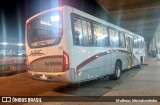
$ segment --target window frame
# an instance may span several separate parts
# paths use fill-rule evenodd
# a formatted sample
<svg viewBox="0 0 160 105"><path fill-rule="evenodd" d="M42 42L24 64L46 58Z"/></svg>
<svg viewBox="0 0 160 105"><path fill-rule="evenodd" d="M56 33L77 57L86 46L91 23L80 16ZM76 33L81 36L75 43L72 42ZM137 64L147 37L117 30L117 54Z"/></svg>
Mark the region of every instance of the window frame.
<svg viewBox="0 0 160 105"><path fill-rule="evenodd" d="M118 29L112 27L108 27L109 38L110 37L111 37L110 32L109 30L111 29L112 30L117 31L118 35L117 33L118 39L118 46L115 46L115 43L113 46L111 43L111 38L110 39L110 46L114 48L118 47L119 48L120 48L120 44L119 31Z"/></svg>
<svg viewBox="0 0 160 105"><path fill-rule="evenodd" d="M73 40L72 38L73 42L73 46L78 46L89 47L93 47L93 31L92 26L93 28L92 23L93 22L89 19L83 17L77 14L73 13L70 14L71 20L71 24L72 34ZM92 44L87 46L85 45L76 45L75 42L75 36L74 23L73 19L76 18L81 19L82 33L83 35L83 31L82 20L84 20L88 22L89 22L91 27L90 26L91 30L91 38L92 36L91 41Z"/></svg>
<svg viewBox="0 0 160 105"><path fill-rule="evenodd" d="M125 32L119 30L118 35L119 33L119 44L120 48L126 48L126 37ZM122 33L123 34L124 46L122 46L120 39L121 41L120 37L120 33Z"/></svg>
<svg viewBox="0 0 160 105"><path fill-rule="evenodd" d="M110 39L108 30L108 26L105 25L98 22L93 22L93 26L92 24L93 28L93 43L95 47L110 47ZM104 44L103 46L96 46L94 42L95 42L94 39L95 41L94 37L95 39L94 29L94 25L98 25L102 27L103 35L104 37L104 30L105 28L108 36L106 40L105 40L107 44L108 45Z"/></svg>
<svg viewBox="0 0 160 105"><path fill-rule="evenodd" d="M110 40L109 29L108 28L109 26L103 24L95 21L91 19L89 19L87 18L74 13L72 13L70 14L71 22L72 35L73 39L72 38L73 42L73 46L77 46L90 47L101 47L99 46L94 46L94 32L93 25L94 23L99 24L102 26L104 26L106 28L108 36L108 41L107 39L108 46L102 46L105 47L110 47ZM91 32L92 36L91 34L92 38L91 37L92 40L92 45L88 46L81 45L77 45L74 43L75 39L74 41L75 37L74 26L74 20L73 22L74 17L75 17L82 20L82 19L90 22L91 26ZM83 27L81 28L83 29ZM83 34L83 30L82 31Z"/></svg>
<svg viewBox="0 0 160 105"><path fill-rule="evenodd" d="M29 48L41 48L53 46L57 45L61 43L64 32L64 21L63 23L64 19L64 13L63 12L65 11L61 12L57 10L53 11L50 11L46 13L40 15L30 20L29 23L26 24L27 30L26 28L27 35L27 39L26 37ZM59 41L60 42L45 45L37 46L33 46L31 45L32 43L31 37L30 37L28 29L29 25L31 25L33 21L34 22L36 20L41 19L43 17L51 16L49 15L54 12L60 12L58 13L62 16L60 18L63 20L61 21L62 23L61 22L62 27L62 31L60 35L61 35L61 37ZM33 42L36 43L38 42ZM44 39L43 41L45 41Z"/></svg>

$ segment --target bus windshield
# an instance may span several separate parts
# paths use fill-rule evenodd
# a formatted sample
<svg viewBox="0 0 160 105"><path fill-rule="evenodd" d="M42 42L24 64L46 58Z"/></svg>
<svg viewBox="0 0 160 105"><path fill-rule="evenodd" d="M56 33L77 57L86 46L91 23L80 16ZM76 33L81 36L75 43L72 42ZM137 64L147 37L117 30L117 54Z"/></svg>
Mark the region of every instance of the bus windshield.
<svg viewBox="0 0 160 105"><path fill-rule="evenodd" d="M47 13L39 16L31 20L27 25L27 40L30 47L33 48L44 47L53 45L57 45L60 41L62 37L63 33L62 24L62 11L54 11Z"/></svg>

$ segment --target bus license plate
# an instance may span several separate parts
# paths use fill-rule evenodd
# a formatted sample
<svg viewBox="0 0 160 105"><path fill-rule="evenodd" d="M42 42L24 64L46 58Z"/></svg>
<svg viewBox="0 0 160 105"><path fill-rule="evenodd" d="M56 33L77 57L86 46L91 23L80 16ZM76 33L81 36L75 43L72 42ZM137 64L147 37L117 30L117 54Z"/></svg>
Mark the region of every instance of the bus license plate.
<svg viewBox="0 0 160 105"><path fill-rule="evenodd" d="M42 79L46 80L47 78L47 76L46 75L42 75L41 77L40 75L40 79Z"/></svg>

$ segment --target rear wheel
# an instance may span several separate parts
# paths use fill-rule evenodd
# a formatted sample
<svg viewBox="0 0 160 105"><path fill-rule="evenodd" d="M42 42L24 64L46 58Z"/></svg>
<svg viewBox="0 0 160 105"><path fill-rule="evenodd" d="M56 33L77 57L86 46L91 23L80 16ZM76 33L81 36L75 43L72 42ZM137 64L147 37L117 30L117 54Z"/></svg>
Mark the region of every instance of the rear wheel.
<svg viewBox="0 0 160 105"><path fill-rule="evenodd" d="M121 75L122 67L120 62L118 60L115 65L115 73L109 77L111 78L109 79L116 80L120 79Z"/></svg>
<svg viewBox="0 0 160 105"><path fill-rule="evenodd" d="M143 64L143 57L141 55L140 60L140 64L135 67L136 69L140 69L141 68L141 64Z"/></svg>

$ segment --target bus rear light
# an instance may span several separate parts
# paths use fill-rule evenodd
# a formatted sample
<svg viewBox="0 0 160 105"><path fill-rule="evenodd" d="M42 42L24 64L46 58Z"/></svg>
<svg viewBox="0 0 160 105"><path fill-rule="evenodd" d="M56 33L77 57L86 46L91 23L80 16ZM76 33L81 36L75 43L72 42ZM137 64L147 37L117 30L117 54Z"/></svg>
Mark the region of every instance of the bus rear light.
<svg viewBox="0 0 160 105"><path fill-rule="evenodd" d="M67 71L68 69L69 71L69 56L64 50L63 53L63 72Z"/></svg>

